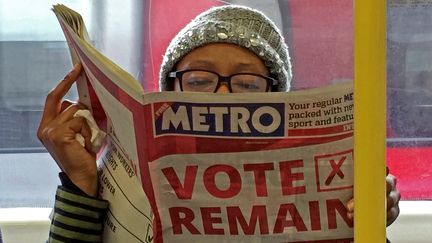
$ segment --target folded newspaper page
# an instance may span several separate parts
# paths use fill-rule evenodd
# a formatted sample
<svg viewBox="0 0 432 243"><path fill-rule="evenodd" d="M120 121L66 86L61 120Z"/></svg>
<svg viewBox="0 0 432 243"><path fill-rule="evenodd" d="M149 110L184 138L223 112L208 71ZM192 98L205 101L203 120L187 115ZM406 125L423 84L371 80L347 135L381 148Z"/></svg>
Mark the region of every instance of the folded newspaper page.
<svg viewBox="0 0 432 243"><path fill-rule="evenodd" d="M99 125L108 132L108 139L98 158L100 169L100 196L110 202L103 235L104 242L296 242L346 243L353 242L353 221L347 217L345 204L353 195L353 86L351 82L315 89L285 93L239 94L216 94L171 92L145 93L137 81L124 71L99 53L89 42L81 16L61 5L55 5L54 9L69 45L74 62L81 62L86 73L79 86L80 99L87 103Z"/></svg>

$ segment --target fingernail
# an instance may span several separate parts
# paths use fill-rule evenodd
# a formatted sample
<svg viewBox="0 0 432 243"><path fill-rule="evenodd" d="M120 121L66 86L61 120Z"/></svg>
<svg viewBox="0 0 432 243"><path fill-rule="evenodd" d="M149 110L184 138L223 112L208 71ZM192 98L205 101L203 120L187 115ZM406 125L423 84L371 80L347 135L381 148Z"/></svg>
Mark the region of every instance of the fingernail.
<svg viewBox="0 0 432 243"><path fill-rule="evenodd" d="M352 200L348 202L347 207L348 211L353 211L354 209L354 201Z"/></svg>
<svg viewBox="0 0 432 243"><path fill-rule="evenodd" d="M81 65L81 63L76 63L73 68L73 70L79 69L79 68Z"/></svg>
<svg viewBox="0 0 432 243"><path fill-rule="evenodd" d="M71 73L78 72L80 70L81 66L81 64L80 63L76 63L73 67L71 71L69 72Z"/></svg>

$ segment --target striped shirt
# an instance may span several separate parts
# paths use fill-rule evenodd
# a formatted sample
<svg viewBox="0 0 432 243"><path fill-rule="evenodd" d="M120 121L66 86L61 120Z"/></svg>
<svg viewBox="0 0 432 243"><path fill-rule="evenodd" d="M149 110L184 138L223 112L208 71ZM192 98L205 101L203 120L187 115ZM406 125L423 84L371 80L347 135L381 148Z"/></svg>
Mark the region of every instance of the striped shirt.
<svg viewBox="0 0 432 243"><path fill-rule="evenodd" d="M59 186L56 193L56 198L48 242L50 243L63 242L102 242L103 221L108 207L108 203L107 201L88 196L81 193L70 190L62 186Z"/></svg>

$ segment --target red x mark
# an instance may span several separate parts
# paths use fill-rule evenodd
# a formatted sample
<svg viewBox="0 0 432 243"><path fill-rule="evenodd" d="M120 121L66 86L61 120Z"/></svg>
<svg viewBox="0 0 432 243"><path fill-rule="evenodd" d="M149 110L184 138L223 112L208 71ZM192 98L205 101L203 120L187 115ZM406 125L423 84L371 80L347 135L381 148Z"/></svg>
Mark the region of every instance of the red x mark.
<svg viewBox="0 0 432 243"><path fill-rule="evenodd" d="M340 169L340 168L346 159L347 157L345 156L341 158L337 164L334 159L333 159L329 161L332 168L332 170L328 177L327 178L325 182L326 185L329 185L332 181L336 174L342 179L344 178L344 174L343 173Z"/></svg>

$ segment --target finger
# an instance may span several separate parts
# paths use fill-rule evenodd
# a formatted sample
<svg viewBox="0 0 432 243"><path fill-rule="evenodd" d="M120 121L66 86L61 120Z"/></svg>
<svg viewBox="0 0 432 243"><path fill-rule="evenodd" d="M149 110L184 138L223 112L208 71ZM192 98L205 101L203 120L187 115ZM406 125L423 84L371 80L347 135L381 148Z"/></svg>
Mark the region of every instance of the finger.
<svg viewBox="0 0 432 243"><path fill-rule="evenodd" d="M82 135L85 141L85 146L87 149L91 149L91 130L87 123L85 118L81 117L75 117L67 122L68 127L74 131L76 133L78 133Z"/></svg>
<svg viewBox="0 0 432 243"><path fill-rule="evenodd" d="M354 213L353 212L351 213L348 212L347 215L348 219L353 220L354 218Z"/></svg>
<svg viewBox="0 0 432 243"><path fill-rule="evenodd" d="M399 207L395 207L391 208L391 210L387 212L387 226L388 226L394 222L398 216L400 211Z"/></svg>
<svg viewBox="0 0 432 243"><path fill-rule="evenodd" d="M76 133L80 133L85 139L88 138L90 142L91 136L91 130L87 123L85 118L81 117L76 117L68 121L68 127L74 131Z"/></svg>
<svg viewBox="0 0 432 243"><path fill-rule="evenodd" d="M60 113L67 109L68 107L74 104L75 104L75 103L69 100L63 100L61 104Z"/></svg>
<svg viewBox="0 0 432 243"><path fill-rule="evenodd" d="M350 213L354 213L354 200L353 198L349 200L346 204L347 212Z"/></svg>
<svg viewBox="0 0 432 243"><path fill-rule="evenodd" d="M81 64L76 64L69 74L52 90L50 92L47 96L45 103L44 109L41 122L41 126L53 120L57 115L60 110L60 106L61 106L60 102L61 100L69 90L73 83L77 78L80 74L82 70Z"/></svg>
<svg viewBox="0 0 432 243"><path fill-rule="evenodd" d="M398 206L398 204L400 200L401 196L399 191L392 191L387 197L387 211L391 209L393 207Z"/></svg>
<svg viewBox="0 0 432 243"><path fill-rule="evenodd" d="M72 105L76 105L81 109L88 109L86 105L82 103L79 103L71 101L66 99L67 100L63 100L61 106L61 112L62 112L68 108L70 108L68 107Z"/></svg>
<svg viewBox="0 0 432 243"><path fill-rule="evenodd" d="M67 93L71 87L72 85L77 79L80 75L82 70L82 65L78 62L73 68L63 79L50 93L55 97L59 99L63 98Z"/></svg>
<svg viewBox="0 0 432 243"><path fill-rule="evenodd" d="M82 110L83 106L82 106L78 104L75 104L68 107L68 108L59 115L58 116L56 119L57 119L57 123L61 124L66 122L72 119L77 111Z"/></svg>
<svg viewBox="0 0 432 243"><path fill-rule="evenodd" d="M87 122L85 122L82 127L80 132L83 137L84 137L85 141L85 145L86 149L90 151L92 150L92 146L91 139L92 135L90 127L89 127Z"/></svg>
<svg viewBox="0 0 432 243"><path fill-rule="evenodd" d="M354 218L354 200L352 197L346 204L347 211L347 215L348 219L353 220Z"/></svg>
<svg viewBox="0 0 432 243"><path fill-rule="evenodd" d="M386 176L386 194L389 195L389 193L395 189L396 181L395 182L395 177L392 175L390 174Z"/></svg>

